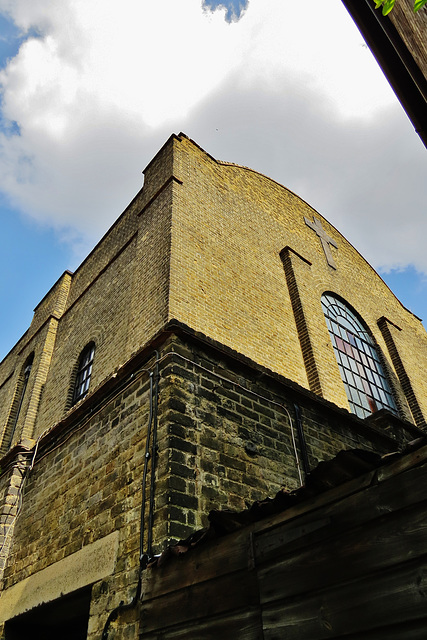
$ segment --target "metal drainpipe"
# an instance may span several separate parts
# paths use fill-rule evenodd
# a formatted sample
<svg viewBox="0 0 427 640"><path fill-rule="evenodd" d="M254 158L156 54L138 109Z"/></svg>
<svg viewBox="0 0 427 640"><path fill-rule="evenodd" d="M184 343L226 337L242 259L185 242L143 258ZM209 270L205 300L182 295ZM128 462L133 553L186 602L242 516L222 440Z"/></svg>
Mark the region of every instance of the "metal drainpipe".
<svg viewBox="0 0 427 640"><path fill-rule="evenodd" d="M155 487L155 470L157 459L157 429L158 423L157 414L159 377L159 355L158 351L155 351L156 359L154 373L154 393L152 396L152 420L153 424L152 435L151 460L150 494L147 544L147 555L150 560L153 556L152 546L153 540L154 507Z"/></svg>
<svg viewBox="0 0 427 640"><path fill-rule="evenodd" d="M154 371L149 372L150 378L149 419L147 428L146 445L142 485L142 499L140 525L139 575L138 576L138 582L135 594L131 601L126 605L122 600L119 605L111 611L104 626L101 638L107 640L110 623L115 620L121 612L134 608L141 596L142 580L142 575L152 557L152 535L154 504L154 496L155 480L154 475L157 452L157 415L158 393L159 369L158 365L159 359L159 354L157 350L155 352L156 359ZM145 524L145 493L148 462L151 457L151 474L148 531L147 552L143 551L143 540ZM153 436L150 456L149 449L151 432Z"/></svg>
<svg viewBox="0 0 427 640"><path fill-rule="evenodd" d="M310 472L310 467L306 442L302 421L301 416L301 410L298 404L294 404L295 416L299 443L301 452L301 456L305 478Z"/></svg>

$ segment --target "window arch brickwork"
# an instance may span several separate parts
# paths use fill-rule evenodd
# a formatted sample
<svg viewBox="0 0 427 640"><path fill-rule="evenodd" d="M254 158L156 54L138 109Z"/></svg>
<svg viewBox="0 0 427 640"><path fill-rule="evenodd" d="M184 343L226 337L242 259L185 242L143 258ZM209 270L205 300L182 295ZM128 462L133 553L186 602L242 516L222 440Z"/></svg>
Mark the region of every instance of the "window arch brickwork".
<svg viewBox="0 0 427 640"><path fill-rule="evenodd" d="M16 387L13 401L6 428L4 434L1 449L1 453L6 453L11 446L13 442L25 395L34 359L34 353L31 353L26 360L21 370Z"/></svg>
<svg viewBox="0 0 427 640"><path fill-rule="evenodd" d="M374 412L384 408L397 415L396 405L380 356L379 351L361 318L340 298L330 293L326 293L322 297L321 302L337 362L344 385L351 411L361 418L366 418Z"/></svg>

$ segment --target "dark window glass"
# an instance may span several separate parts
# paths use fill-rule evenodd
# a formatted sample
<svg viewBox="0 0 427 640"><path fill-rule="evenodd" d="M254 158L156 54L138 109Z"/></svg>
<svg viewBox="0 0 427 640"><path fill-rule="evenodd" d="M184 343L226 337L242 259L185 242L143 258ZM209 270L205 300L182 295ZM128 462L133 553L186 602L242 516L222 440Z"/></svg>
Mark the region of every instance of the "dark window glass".
<svg viewBox="0 0 427 640"><path fill-rule="evenodd" d="M76 403L87 395L90 383L95 349L95 343L89 343L80 356L75 382L73 398L73 404Z"/></svg>
<svg viewBox="0 0 427 640"><path fill-rule="evenodd" d="M348 306L344 301L330 294L324 294L321 301L333 347L350 406L352 412L363 418L384 407L397 415L396 406L383 368L375 345L361 319Z"/></svg>

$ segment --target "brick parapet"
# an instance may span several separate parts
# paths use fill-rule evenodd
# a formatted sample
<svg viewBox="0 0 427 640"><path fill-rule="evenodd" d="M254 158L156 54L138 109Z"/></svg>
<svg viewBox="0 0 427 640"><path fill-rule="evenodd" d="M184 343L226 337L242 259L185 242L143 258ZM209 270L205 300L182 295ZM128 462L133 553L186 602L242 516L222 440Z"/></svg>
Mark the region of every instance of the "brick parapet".
<svg viewBox="0 0 427 640"><path fill-rule="evenodd" d="M142 189L135 197L121 215L116 221L74 273L67 306L71 306L88 288L95 279L99 276L121 251L124 245L128 243L137 230L138 226L138 220L137 215L141 206L142 198Z"/></svg>
<svg viewBox="0 0 427 640"><path fill-rule="evenodd" d="M150 162L144 169L144 190L143 188L144 198L142 204L144 206L151 201L160 190L174 177L182 182L182 175L180 175L179 164L176 152L182 137L172 134L166 142Z"/></svg>
<svg viewBox="0 0 427 640"><path fill-rule="evenodd" d="M62 275L36 307L34 311L34 316L28 334L28 339L42 327L52 316L58 319L60 318L66 307L68 297L73 276L72 272L66 271Z"/></svg>

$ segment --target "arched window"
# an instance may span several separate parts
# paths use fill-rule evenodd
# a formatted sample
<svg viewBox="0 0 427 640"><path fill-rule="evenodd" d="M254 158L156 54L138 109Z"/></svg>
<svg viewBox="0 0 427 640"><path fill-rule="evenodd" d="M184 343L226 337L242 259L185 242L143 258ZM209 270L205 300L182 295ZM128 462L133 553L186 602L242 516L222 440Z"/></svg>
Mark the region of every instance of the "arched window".
<svg viewBox="0 0 427 640"><path fill-rule="evenodd" d="M321 300L322 306L335 354L350 406L352 412L363 419L376 411L383 408L397 414L396 405L375 344L361 318L342 300L332 294L328 293L323 295Z"/></svg>
<svg viewBox="0 0 427 640"><path fill-rule="evenodd" d="M14 398L5 433L2 446L5 447L5 452L11 447L14 437L26 391L31 370L34 358L34 353L31 353L26 360L23 366L18 380Z"/></svg>
<svg viewBox="0 0 427 640"><path fill-rule="evenodd" d="M95 351L95 344L92 342L85 347L80 356L75 379L72 403L73 405L86 396L89 388Z"/></svg>

